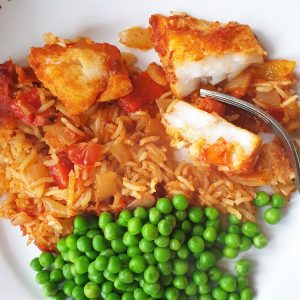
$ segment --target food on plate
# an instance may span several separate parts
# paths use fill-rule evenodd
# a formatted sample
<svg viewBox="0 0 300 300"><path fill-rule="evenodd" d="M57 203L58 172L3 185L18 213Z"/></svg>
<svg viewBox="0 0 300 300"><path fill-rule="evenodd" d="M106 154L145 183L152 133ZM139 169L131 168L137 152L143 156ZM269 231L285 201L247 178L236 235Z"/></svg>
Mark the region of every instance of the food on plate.
<svg viewBox="0 0 300 300"><path fill-rule="evenodd" d="M261 144L261 138L257 135L236 126L230 123L216 114L209 113L183 101L176 100L170 104L162 117L165 123L167 132L172 138L172 146L179 148L188 145L190 156L194 159L218 166L219 170L232 174L237 173L250 173L256 162Z"/></svg>
<svg viewBox="0 0 300 300"><path fill-rule="evenodd" d="M283 60L266 60L264 51L248 26L232 22L225 24L195 19L187 15L169 16L153 15L150 19L150 29L132 28L120 33L120 42L130 47L149 49L153 45L163 65L152 62L143 70L138 67L136 55L127 52L121 53L116 46L80 37L74 40L59 38L49 33L45 35L46 45L32 48L28 60L29 66L20 66L9 60L0 65L0 193L6 196L0 204L0 217L8 219L45 253L31 263L32 268L37 271L37 282L44 285L45 295L64 300L67 296L79 299L103 297L109 299L139 299L147 295L156 298L169 299L206 294L215 299L232 298L252 299L253 293L243 276L249 273L249 262L242 260L236 264L237 277L223 273L215 264L220 257L233 258L253 245L259 249L267 246L267 240L256 223L256 207L270 205L263 216L268 224L277 224L281 218L280 209L284 207L295 188L294 171L281 143L275 139L266 143L260 136L267 128L257 119L243 111L207 97L202 98L196 90L200 87L235 95L266 110L282 124L289 133L300 129L299 110L295 88L297 81L294 71L295 62ZM269 185L276 193L270 196L256 188ZM219 214L228 214L228 227L222 227ZM174 275L169 274L172 266Z"/></svg>
<svg viewBox="0 0 300 300"><path fill-rule="evenodd" d="M244 70L250 64L263 62L263 57L266 53L256 39L251 29L248 25L242 25L235 22L231 22L227 24L196 19L186 15L176 15L167 17L162 15L152 15L149 22L153 33L152 37L155 49L161 60L172 90L177 97L181 98L189 95L199 87L201 82L214 84L214 85L226 79L232 79Z"/></svg>
<svg viewBox="0 0 300 300"><path fill-rule="evenodd" d="M70 41L47 44L40 48L33 47L28 58L29 63L38 78L51 93L62 101L71 114L79 114L87 110L91 105L97 101L101 102L113 100L125 95L131 92L132 86L126 69L122 61L120 52L116 47L107 43L96 43L87 38L72 42Z"/></svg>

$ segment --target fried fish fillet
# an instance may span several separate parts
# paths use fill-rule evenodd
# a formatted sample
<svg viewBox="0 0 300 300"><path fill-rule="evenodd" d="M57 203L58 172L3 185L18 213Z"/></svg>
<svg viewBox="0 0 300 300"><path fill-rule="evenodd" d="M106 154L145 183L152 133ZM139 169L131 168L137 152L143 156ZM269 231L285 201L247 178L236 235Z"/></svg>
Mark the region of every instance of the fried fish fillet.
<svg viewBox="0 0 300 300"><path fill-rule="evenodd" d="M189 16L178 15L167 17L156 14L151 16L149 21L152 28L152 36L154 47L160 58L173 92L180 98L185 97L198 88L201 82L207 83L216 84L226 79L232 79L250 64L255 63L262 63L265 52L256 39L250 27L233 22L225 24L196 19Z"/></svg>
<svg viewBox="0 0 300 300"><path fill-rule="evenodd" d="M220 171L224 171L228 174L244 174L250 172L255 165L261 144L261 138L258 136L244 129L238 127L228 122L216 114L210 113L199 109L188 103L183 101L176 100L169 105L167 110L163 115L163 122L166 128L167 132L172 138L172 146L179 148L183 146L189 146L189 153L192 159L196 161L200 161L217 166Z"/></svg>
<svg viewBox="0 0 300 300"><path fill-rule="evenodd" d="M31 52L28 58L30 65L33 69L38 79L56 96L62 101L71 114L76 115L88 109L94 102L98 101L102 102L112 100L126 95L132 91L132 85L128 75L127 70L122 61L120 52L115 46L105 43L96 43L88 39L76 40L78 41L55 44L47 44L43 47L39 48L31 48Z"/></svg>

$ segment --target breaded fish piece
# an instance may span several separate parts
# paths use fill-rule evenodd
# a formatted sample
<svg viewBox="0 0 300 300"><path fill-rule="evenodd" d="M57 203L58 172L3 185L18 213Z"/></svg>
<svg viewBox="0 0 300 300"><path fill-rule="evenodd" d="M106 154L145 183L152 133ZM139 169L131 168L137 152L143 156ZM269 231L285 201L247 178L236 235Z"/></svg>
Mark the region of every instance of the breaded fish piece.
<svg viewBox="0 0 300 300"><path fill-rule="evenodd" d="M261 144L261 137L230 123L216 114L207 112L199 109L188 103L183 101L176 100L169 105L167 110L163 115L163 122L166 128L167 134L171 136L173 140L171 145L177 148L184 146L189 146L189 153L192 159L196 161L200 161L217 166L220 171L224 171L228 174L244 174L250 172L255 165Z"/></svg>
<svg viewBox="0 0 300 300"><path fill-rule="evenodd" d="M33 68L38 79L56 96L62 101L72 115L79 114L88 109L94 102L98 101L102 102L116 99L126 95L132 91L132 85L128 75L127 70L122 61L120 52L115 46L105 43L96 43L87 39L83 39L72 43L68 41L66 44L47 44L41 48L31 48L31 52L28 58L30 66Z"/></svg>
<svg viewBox="0 0 300 300"><path fill-rule="evenodd" d="M265 52L256 39L250 27L233 22L225 24L196 19L189 16L184 16L178 15L167 17L156 14L151 16L149 21L152 28L152 36L154 47L160 58L173 92L180 98L184 97L188 95L198 88L201 82L206 83L216 84L226 79L232 79L250 64L255 63L262 63Z"/></svg>

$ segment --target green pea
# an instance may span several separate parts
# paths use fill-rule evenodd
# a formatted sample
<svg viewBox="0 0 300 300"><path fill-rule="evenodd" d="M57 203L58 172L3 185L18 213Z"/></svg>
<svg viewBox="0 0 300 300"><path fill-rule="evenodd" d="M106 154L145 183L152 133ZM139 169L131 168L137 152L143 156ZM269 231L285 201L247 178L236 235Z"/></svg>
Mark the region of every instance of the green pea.
<svg viewBox="0 0 300 300"><path fill-rule="evenodd" d="M251 267L250 262L246 259L241 259L235 263L235 269L238 275L243 276L247 276L251 271Z"/></svg>
<svg viewBox="0 0 300 300"><path fill-rule="evenodd" d="M240 297L238 293L231 293L228 295L228 299L226 300L240 300Z"/></svg>
<svg viewBox="0 0 300 300"><path fill-rule="evenodd" d="M205 295L210 293L212 288L210 284L206 283L207 284L201 284L198 286L198 290L200 295Z"/></svg>
<svg viewBox="0 0 300 300"><path fill-rule="evenodd" d="M122 239L116 239L111 241L111 247L114 252L119 254L120 253L126 252L127 248Z"/></svg>
<svg viewBox="0 0 300 300"><path fill-rule="evenodd" d="M169 214L165 216L165 220L169 221L172 227L173 230L176 226L177 224L177 222L176 217L172 214Z"/></svg>
<svg viewBox="0 0 300 300"><path fill-rule="evenodd" d="M185 242L186 236L185 232L181 230L178 229L176 230L172 233L172 238L178 240L181 245Z"/></svg>
<svg viewBox="0 0 300 300"><path fill-rule="evenodd" d="M176 275L182 275L186 274L189 268L189 265L187 261L179 259L175 259L173 262L173 274Z"/></svg>
<svg viewBox="0 0 300 300"><path fill-rule="evenodd" d="M187 218L188 214L186 210L178 211L177 209L175 212L175 216L177 220L181 222L185 220Z"/></svg>
<svg viewBox="0 0 300 300"><path fill-rule="evenodd" d="M128 232L132 235L136 235L140 233L142 228L143 224L141 219L136 217L131 218L128 222Z"/></svg>
<svg viewBox="0 0 300 300"><path fill-rule="evenodd" d="M273 194L271 198L271 204L273 208L282 208L286 206L286 201L284 197L282 195L278 194Z"/></svg>
<svg viewBox="0 0 300 300"><path fill-rule="evenodd" d="M252 300L254 297L254 293L252 289L250 288L246 288L242 290L241 289L240 295L240 299L243 300Z"/></svg>
<svg viewBox="0 0 300 300"><path fill-rule="evenodd" d="M172 263L169 261L165 261L167 262L161 262L157 264L159 270L162 275L166 276L171 274L172 272Z"/></svg>
<svg viewBox="0 0 300 300"><path fill-rule="evenodd" d="M149 283L154 283L158 281L160 274L158 268L153 265L151 265L147 267L144 272L144 279Z"/></svg>
<svg viewBox="0 0 300 300"><path fill-rule="evenodd" d="M57 246L57 250L58 248L59 252L64 252L68 251L68 248L66 244L66 237L63 238L62 238L58 241Z"/></svg>
<svg viewBox="0 0 300 300"><path fill-rule="evenodd" d="M204 211L204 213L208 220L212 220L213 221L218 219L219 217L219 211L214 207L206 207Z"/></svg>
<svg viewBox="0 0 300 300"><path fill-rule="evenodd" d="M125 232L123 236L123 242L127 247L132 246L137 246L139 243L139 239L136 235L132 235L128 232Z"/></svg>
<svg viewBox="0 0 300 300"><path fill-rule="evenodd" d="M147 263L147 264L152 265L157 263L156 259L153 253L145 253L143 256L145 259Z"/></svg>
<svg viewBox="0 0 300 300"><path fill-rule="evenodd" d="M217 236L216 240L218 244L223 245L225 244L225 238L227 234L228 233L221 231L223 232L219 232Z"/></svg>
<svg viewBox="0 0 300 300"><path fill-rule="evenodd" d="M142 251L140 250L139 246L130 246L129 248L128 246L127 253L129 257L133 257L137 255L142 255Z"/></svg>
<svg viewBox="0 0 300 300"><path fill-rule="evenodd" d="M95 268L99 271L104 271L106 269L108 262L108 257L101 255L97 257L95 261Z"/></svg>
<svg viewBox="0 0 300 300"><path fill-rule="evenodd" d="M114 274L120 272L122 266L121 261L119 258L120 257L115 256L111 256L110 258L109 256L108 264L106 270L109 272Z"/></svg>
<svg viewBox="0 0 300 300"><path fill-rule="evenodd" d="M170 244L170 246L169 244L171 250L177 251L181 248L181 244L178 240L174 239L171 239Z"/></svg>
<svg viewBox="0 0 300 300"><path fill-rule="evenodd" d="M206 295L201 295L199 299L197 300L213 300L212 296L208 294L204 294Z"/></svg>
<svg viewBox="0 0 300 300"><path fill-rule="evenodd" d="M181 211L183 211L188 208L189 204L189 203L185 195L181 194L176 194L178 195L174 195L172 201L174 206L176 210Z"/></svg>
<svg viewBox="0 0 300 300"><path fill-rule="evenodd" d="M60 282L64 280L64 278L63 273L61 269L53 269L50 274L50 281L55 282Z"/></svg>
<svg viewBox="0 0 300 300"><path fill-rule="evenodd" d="M63 291L66 296L70 297L72 294L72 292L76 285L74 281L70 280L68 280L64 282L63 285Z"/></svg>
<svg viewBox="0 0 300 300"><path fill-rule="evenodd" d="M113 282L116 280L117 276L117 275L116 273L112 273L106 270L103 272L103 274L105 278L106 279Z"/></svg>
<svg viewBox="0 0 300 300"><path fill-rule="evenodd" d="M233 276L226 274L222 276L219 282L220 287L227 292L233 292L235 291L237 286L237 282L235 278Z"/></svg>
<svg viewBox="0 0 300 300"><path fill-rule="evenodd" d="M101 292L105 295L109 294L113 291L114 287L113 283L110 281L105 281L101 286Z"/></svg>
<svg viewBox="0 0 300 300"><path fill-rule="evenodd" d="M56 256L56 257L54 261L54 267L60 269L62 269L63 265L64 267L65 262L61 255L60 255Z"/></svg>
<svg viewBox="0 0 300 300"><path fill-rule="evenodd" d="M149 241L143 238L142 238L139 243L139 249L144 253L154 252L153 251L155 247L155 245L153 241Z"/></svg>
<svg viewBox="0 0 300 300"><path fill-rule="evenodd" d="M210 227L215 227L218 231L222 228L221 227L220 219L212 220L210 220L208 219L205 224L206 226L207 227L212 226Z"/></svg>
<svg viewBox="0 0 300 300"><path fill-rule="evenodd" d="M77 249L82 252L84 252L91 251L93 248L92 244L92 240L86 236L82 236L78 238L77 242L76 246L77 244Z"/></svg>
<svg viewBox="0 0 300 300"><path fill-rule="evenodd" d="M216 262L216 258L214 254L212 252L208 251L202 251L199 258L199 264L202 270L207 270L213 266Z"/></svg>
<svg viewBox="0 0 300 300"><path fill-rule="evenodd" d="M165 291L165 298L168 300L175 300L179 299L180 293L175 287L168 287Z"/></svg>
<svg viewBox="0 0 300 300"><path fill-rule="evenodd" d="M44 284L50 280L50 272L48 271L43 270L39 271L36 275L36 282L39 284Z"/></svg>
<svg viewBox="0 0 300 300"><path fill-rule="evenodd" d="M87 274L82 274L84 275L78 275L74 277L74 280L77 285L83 285L87 283L88 281L89 283L89 278Z"/></svg>
<svg viewBox="0 0 300 300"><path fill-rule="evenodd" d="M85 300L86 298L84 292L84 288L81 286L75 286L72 291L72 297L76 299L77 300Z"/></svg>
<svg viewBox="0 0 300 300"><path fill-rule="evenodd" d="M134 294L133 295L135 300L142 300L147 299L147 295L143 290L142 288L138 288L134 290ZM129 300L133 300L132 298Z"/></svg>
<svg viewBox="0 0 300 300"><path fill-rule="evenodd" d="M83 216L79 215L75 217L74 222L74 230L81 232L84 232L88 230L89 226L88 220Z"/></svg>
<svg viewBox="0 0 300 300"><path fill-rule="evenodd" d="M188 220L186 220L182 222L181 227L182 231L188 234L189 233L192 231L192 223Z"/></svg>
<svg viewBox="0 0 300 300"><path fill-rule="evenodd" d="M208 274L208 275L210 279L211 280L215 282L217 282L221 279L222 275L222 271L217 267L213 267L209 269Z"/></svg>
<svg viewBox="0 0 300 300"><path fill-rule="evenodd" d="M61 254L60 254L65 262L69 262L68 257L68 251L64 251L66 252L61 252Z"/></svg>
<svg viewBox="0 0 300 300"><path fill-rule="evenodd" d="M112 213L106 212L102 212L100 216L99 215L99 219L98 224L101 229L104 230L107 225L112 222L113 218L111 214Z"/></svg>
<svg viewBox="0 0 300 300"><path fill-rule="evenodd" d="M207 283L208 281L208 279L207 274L203 271L198 271L198 270L194 272L192 276L193 280L194 283L198 285L202 285Z"/></svg>
<svg viewBox="0 0 300 300"><path fill-rule="evenodd" d="M180 290L184 290L186 287L188 283L188 281L186 277L181 275L182 276L175 276L173 280L173 283L174 287Z"/></svg>
<svg viewBox="0 0 300 300"><path fill-rule="evenodd" d="M241 227L238 225L237 225L232 224L228 226L227 231L229 234L237 234L237 235L241 234Z"/></svg>
<svg viewBox="0 0 300 300"><path fill-rule="evenodd" d="M146 262L145 258L139 255L132 257L129 262L129 268L132 272L137 273L143 273L146 267Z"/></svg>
<svg viewBox="0 0 300 300"><path fill-rule="evenodd" d="M40 263L38 256L37 258L32 259L30 263L30 267L33 268L31 269L37 272L42 270L43 268L43 267Z"/></svg>
<svg viewBox="0 0 300 300"><path fill-rule="evenodd" d="M170 249L166 248L164 248L156 247L154 250L154 256L157 262L165 262L169 260L171 256L171 252Z"/></svg>
<svg viewBox="0 0 300 300"><path fill-rule="evenodd" d="M172 226L172 224L167 220L164 219L162 220L158 223L158 231L161 235L165 236L169 236L171 233L173 229Z"/></svg>
<svg viewBox="0 0 300 300"><path fill-rule="evenodd" d="M76 273L79 273L77 274L81 275L88 272L88 268L90 263L89 259L85 256L82 256L78 258L75 263L75 267Z"/></svg>
<svg viewBox="0 0 300 300"><path fill-rule="evenodd" d="M188 242L188 247L191 252L195 253L199 253L203 251L205 244L202 238L197 236L194 236L190 238Z"/></svg>
<svg viewBox="0 0 300 300"><path fill-rule="evenodd" d="M134 280L134 275L130 269L126 268L121 270L120 271L118 277L121 282L129 284L133 282Z"/></svg>
<svg viewBox="0 0 300 300"><path fill-rule="evenodd" d="M92 282L88 282L84 287L84 293L86 297L90 299L93 298L98 298L100 295L101 291L98 285Z"/></svg>
<svg viewBox="0 0 300 300"><path fill-rule="evenodd" d="M256 196L254 200L254 204L258 206L264 206L268 204L269 204L270 200L270 196L266 193L262 191L261 191L257 193Z"/></svg>
<svg viewBox="0 0 300 300"><path fill-rule="evenodd" d="M57 293L55 295L51 297L51 300L65 300L66 298L66 297L63 291L57 291Z"/></svg>
<svg viewBox="0 0 300 300"><path fill-rule="evenodd" d="M71 271L72 264L68 263L64 265L62 269L64 277L65 277L65 279L69 280L73 279L73 275Z"/></svg>
<svg viewBox="0 0 300 300"><path fill-rule="evenodd" d="M128 222L132 217L132 212L128 210L123 210L119 215L117 222L120 226L125 227L127 227L128 223Z"/></svg>
<svg viewBox="0 0 300 300"><path fill-rule="evenodd" d="M238 290L242 291L240 290L247 288L249 284L247 277L241 276L237 276L237 286Z"/></svg>
<svg viewBox="0 0 300 300"><path fill-rule="evenodd" d="M148 211L143 207L138 207L136 208L135 209L133 214L135 218L136 217L137 217L144 221L148 219Z"/></svg>
<svg viewBox="0 0 300 300"><path fill-rule="evenodd" d="M92 274L89 273L88 275L88 279L92 282L96 283L97 284L101 284L103 283L105 279L103 273L99 272L98 273Z"/></svg>
<svg viewBox="0 0 300 300"><path fill-rule="evenodd" d="M131 292L126 292L122 295L121 300L133 300L134 298L133 293Z"/></svg>
<svg viewBox="0 0 300 300"><path fill-rule="evenodd" d="M151 208L149 211L149 219L150 223L154 224L155 225L156 225L161 221L162 217L162 215L160 211L155 208Z"/></svg>
<svg viewBox="0 0 300 300"><path fill-rule="evenodd" d="M210 226L205 229L203 233L203 237L206 241L213 242L216 240L217 236L217 229L214 227Z"/></svg>
<svg viewBox="0 0 300 300"><path fill-rule="evenodd" d="M156 205L157 210L161 212L163 214L168 214L173 210L173 206L171 201L167 198L161 198L157 200Z"/></svg>
<svg viewBox="0 0 300 300"><path fill-rule="evenodd" d="M177 255L180 259L187 259L189 257L190 253L188 247L186 245L182 245L180 249L178 250Z"/></svg>
<svg viewBox="0 0 300 300"><path fill-rule="evenodd" d="M121 226L114 222L113 222L111 223L110 223L105 226L104 233L105 238L110 241L114 240L120 237L122 234Z"/></svg>
<svg viewBox="0 0 300 300"><path fill-rule="evenodd" d="M97 251L93 250L85 252L85 255L91 260L95 260L99 253Z"/></svg>
<svg viewBox="0 0 300 300"><path fill-rule="evenodd" d="M228 258L232 259L237 257L239 252L238 249L234 248L232 248L227 246L223 248L223 255Z"/></svg>
<svg viewBox="0 0 300 300"><path fill-rule="evenodd" d="M189 208L188 213L188 217L190 221L194 223L198 223L202 222L204 218L204 214L202 209L198 206L193 206Z"/></svg>
<svg viewBox="0 0 300 300"><path fill-rule="evenodd" d="M246 236L251 238L255 236L259 233L259 228L257 224L249 221L246 221L242 226L242 233Z"/></svg>
<svg viewBox="0 0 300 300"><path fill-rule="evenodd" d="M57 292L57 285L53 282L46 282L43 286L43 293L46 297L50 297L55 295Z"/></svg>
<svg viewBox="0 0 300 300"><path fill-rule="evenodd" d="M111 256L115 255L115 254L112 249L105 249L101 251L100 254L102 256L110 257Z"/></svg>
<svg viewBox="0 0 300 300"><path fill-rule="evenodd" d="M101 234L100 230L96 229L90 229L86 234L87 237L91 239L95 238L93 237L100 234L101 236Z"/></svg>
<svg viewBox="0 0 300 300"><path fill-rule="evenodd" d="M196 295L198 291L197 285L193 282L191 282L186 286L185 290L185 294L190 297Z"/></svg>
<svg viewBox="0 0 300 300"><path fill-rule="evenodd" d="M230 224L235 225L237 225L241 223L241 219L237 217L237 216L233 214L229 214L228 216L228 220Z"/></svg>
<svg viewBox="0 0 300 300"><path fill-rule="evenodd" d="M230 233L225 236L225 244L229 247L234 248L238 248L240 245L240 236L236 234Z"/></svg>
<svg viewBox="0 0 300 300"><path fill-rule="evenodd" d="M145 240L149 241L153 241L158 235L158 230L155 225L154 225L150 223L147 223L143 225L142 230L142 235Z"/></svg>
<svg viewBox="0 0 300 300"><path fill-rule="evenodd" d="M261 249L267 246L268 242L265 236L261 233L259 234L253 238L253 242L254 246L258 249Z"/></svg>
<svg viewBox="0 0 300 300"><path fill-rule="evenodd" d="M264 213L264 218L267 223L273 225L273 224L277 224L281 219L281 214L279 209L271 207L272 208L267 209Z"/></svg>
<svg viewBox="0 0 300 300"><path fill-rule="evenodd" d="M77 241L79 237L78 235L74 234L69 234L71 235L67 236L66 240L66 244L69 249L73 250L77 250Z"/></svg>
<svg viewBox="0 0 300 300"><path fill-rule="evenodd" d="M220 287L215 287L214 289L213 287L212 293L213 299L218 300L226 300L228 296L228 293Z"/></svg>
<svg viewBox="0 0 300 300"><path fill-rule="evenodd" d="M145 282L143 286L143 289L145 293L151 296L153 296L159 294L161 290L161 286L157 283L151 283Z"/></svg>
<svg viewBox="0 0 300 300"><path fill-rule="evenodd" d="M122 263L122 266L128 266L130 259L131 258L127 255L129 254L123 253L119 254L118 256Z"/></svg>
<svg viewBox="0 0 300 300"><path fill-rule="evenodd" d="M241 239L240 248L238 248L242 251L246 251L250 249L253 244L252 239L248 238L249 237L242 236Z"/></svg>
<svg viewBox="0 0 300 300"><path fill-rule="evenodd" d="M42 252L39 257L39 259L40 265L44 267L44 268L48 268L49 267L53 264L54 260L54 255L52 253L48 252Z"/></svg>
<svg viewBox="0 0 300 300"><path fill-rule="evenodd" d="M68 257L68 261L73 263L80 257L82 253L78 250L74 250L70 249L68 252L67 257Z"/></svg>
<svg viewBox="0 0 300 300"><path fill-rule="evenodd" d="M167 287L171 285L173 281L173 275L171 274L167 275L162 275L160 276L160 280L161 284L165 287Z"/></svg>
<svg viewBox="0 0 300 300"><path fill-rule="evenodd" d="M164 248L164 247L168 247L170 242L170 238L168 236L164 236L160 235L156 238L155 238L154 242L156 246Z"/></svg>
<svg viewBox="0 0 300 300"><path fill-rule="evenodd" d="M192 231L192 235L194 236L198 236L202 237L203 234L205 229L204 226L197 224L193 226Z"/></svg>

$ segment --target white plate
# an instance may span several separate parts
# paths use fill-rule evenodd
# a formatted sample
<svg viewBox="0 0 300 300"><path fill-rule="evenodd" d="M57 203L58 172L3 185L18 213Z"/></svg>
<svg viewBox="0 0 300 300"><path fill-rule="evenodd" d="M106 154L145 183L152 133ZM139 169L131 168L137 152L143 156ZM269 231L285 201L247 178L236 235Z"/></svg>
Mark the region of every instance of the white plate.
<svg viewBox="0 0 300 300"><path fill-rule="evenodd" d="M147 21L151 13L162 13L167 14L171 11L184 11L192 14L197 17L213 20L226 21L234 20L251 25L267 50L272 58L283 58L296 60L300 64L300 36L296 31L299 27L299 2L290 0L281 1L259 0L246 1L236 0L184 1L180 0L164 1L141 1L91 0L87 1L79 0L30 0L24 1L10 0L0 0L0 61L4 61L10 57L16 62L24 62L31 46L42 44L42 34L50 31L62 37L72 38L81 35L88 36L98 41L111 42L119 46L117 42L118 32L131 26L138 25L147 25ZM282 222L276 226L265 226L265 231L270 240L268 247L260 251L253 251L247 255L253 262L255 267L252 278L252 284L258 295L256 299L263 300L280 300L284 299L295 300L300 299L299 270L300 236L297 231L300 226L300 208L299 195L295 196L289 206L285 211ZM29 261L39 253L35 246L26 246L26 239L21 237L20 231L12 226L6 221L0 221L0 299L33 300L42 300L40 289L34 281L34 274L29 267ZM152 53L129 50L139 54L141 64L145 64Z"/></svg>

